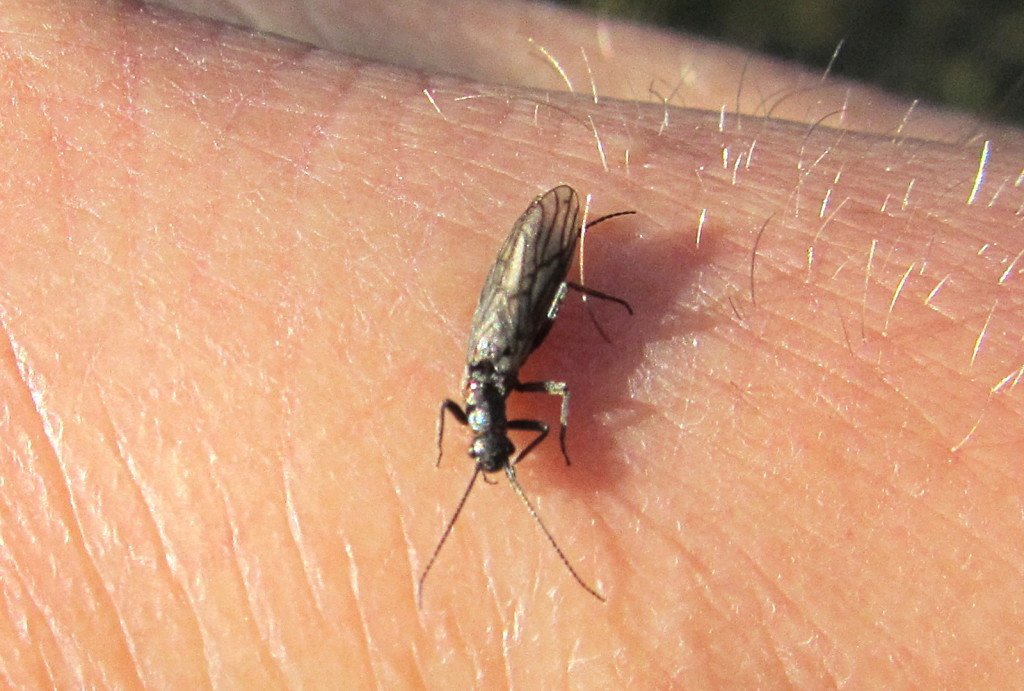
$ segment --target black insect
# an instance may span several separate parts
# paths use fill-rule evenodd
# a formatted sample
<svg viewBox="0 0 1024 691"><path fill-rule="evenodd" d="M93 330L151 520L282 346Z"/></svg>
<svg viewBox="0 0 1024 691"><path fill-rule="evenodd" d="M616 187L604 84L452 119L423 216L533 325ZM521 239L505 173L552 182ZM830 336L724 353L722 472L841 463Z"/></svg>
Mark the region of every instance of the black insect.
<svg viewBox="0 0 1024 691"><path fill-rule="evenodd" d="M634 313L628 302L565 279L578 242L585 229L616 216L636 213L630 210L601 217L583 226L579 197L573 188L562 184L537 197L510 230L487 277L470 329L464 390L465 409L449 398L440 406L437 435L439 465L441 460L445 413L450 413L460 424L469 426L474 436L468 454L475 463L475 471L420 578L417 592L421 604L423 583L452 530L479 475L504 470L511 485L577 582L589 593L603 602L605 598L581 579L564 554L519 485L514 466L547 437L549 426L539 420L525 419L507 420L506 400L512 392L539 392L561 396L560 445L567 464L571 463L565 445L570 392L564 381L519 382L517 373L531 353L544 341L570 288L588 296L613 301ZM518 454L508 435L509 430L533 431L537 435Z"/></svg>

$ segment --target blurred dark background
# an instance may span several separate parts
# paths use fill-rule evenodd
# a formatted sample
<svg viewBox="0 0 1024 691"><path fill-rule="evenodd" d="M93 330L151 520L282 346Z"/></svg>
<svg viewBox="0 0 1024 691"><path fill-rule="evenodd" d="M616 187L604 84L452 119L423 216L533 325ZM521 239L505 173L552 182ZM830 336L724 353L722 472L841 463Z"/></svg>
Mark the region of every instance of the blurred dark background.
<svg viewBox="0 0 1024 691"><path fill-rule="evenodd" d="M832 70L835 74L877 85L900 95L975 113L985 118L1024 126L1024 0L847 0L839 3L820 0L720 0L713 2L693 0L561 0L565 4L579 7L594 13L662 26L801 63L814 70L827 67L840 40L844 42Z"/></svg>

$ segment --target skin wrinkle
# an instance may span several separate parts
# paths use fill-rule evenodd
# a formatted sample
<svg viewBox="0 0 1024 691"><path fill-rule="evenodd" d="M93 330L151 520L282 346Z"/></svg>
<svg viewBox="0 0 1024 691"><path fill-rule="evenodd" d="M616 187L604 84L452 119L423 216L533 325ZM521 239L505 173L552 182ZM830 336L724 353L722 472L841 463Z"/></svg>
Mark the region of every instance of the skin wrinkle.
<svg viewBox="0 0 1024 691"><path fill-rule="evenodd" d="M106 417L110 421L111 433L119 455L124 461L124 465L138 494L140 502L145 509L145 514L153 528L160 549L154 551L159 555L160 563L166 568L169 580L176 588L176 598L187 603L191 621L195 623L195 633L203 643L201 648L206 663L203 667L206 680L206 688L213 688L212 669L209 660L205 655L211 643L195 604L195 599L189 596L189 590L186 577L182 572L181 561L173 556L175 552L165 527L157 517L158 513L153 509L155 492L144 484L142 479L143 475L133 457L127 450L128 446L120 427L114 423L104 396L100 389L99 398Z"/></svg>
<svg viewBox="0 0 1024 691"><path fill-rule="evenodd" d="M813 632L806 641L796 643L798 647L811 646L815 651L819 651L818 666L824 668L827 681L831 682L832 687L837 688L841 685L839 666L849 667L848 663L835 640L834 636L829 635L824 626L814 616L813 612L801 609L795 601L792 605L798 612L799 610ZM805 686L812 682L816 677L808 675L807 679L801 680ZM816 661L812 658L811 662ZM806 529L800 526L796 527Z"/></svg>
<svg viewBox="0 0 1024 691"><path fill-rule="evenodd" d="M287 534L301 568L308 595L314 606L320 622L303 621L303 625L312 629L329 630L336 627L324 608L322 575L315 564L315 560L304 539L291 487L293 474L289 471L291 464L287 461L283 461L281 469L282 489L285 499L286 522L288 527ZM282 645L281 656L283 660L287 660L287 648ZM292 453L282 453L280 458L287 459L295 457ZM292 678L290 684L301 683L301 678ZM286 416L289 421L292 416Z"/></svg>
<svg viewBox="0 0 1024 691"><path fill-rule="evenodd" d="M36 590L26 580L19 562L14 556L11 551L5 548L0 556L10 568L3 570L5 576L11 575L17 581L21 592L27 595L28 603L37 615L34 619L30 612L26 612L25 602L23 598L17 598L20 618L26 622L23 632L29 636L39 637L32 624L33 619L39 620L50 635L52 641L60 640L55 627L56 623L51 614L50 608L45 605ZM47 652L51 649L53 645L40 644L35 646L34 653L40 660L47 673L47 677L51 683L51 688L59 688L60 684L54 676ZM4 594L8 593L11 589L5 585L9 582L5 577L4 582ZM61 646L56 646L59 653Z"/></svg>
<svg viewBox="0 0 1024 691"><path fill-rule="evenodd" d="M949 429L937 417L941 411L937 411L933 408L929 409L916 401L888 376L884 376L880 379L888 386L890 391L900 396L901 400L911 408L908 412L915 412L918 416L927 421L930 428L934 430L944 442L944 451L956 453L957 449L951 442L961 436L959 432L955 431L943 434L943 430ZM934 368L942 367L943 372L957 373L956 371L944 366L942 362L929 360L927 364L934 370L928 374L935 377Z"/></svg>
<svg viewBox="0 0 1024 691"><path fill-rule="evenodd" d="M359 572L352 544L343 534L339 540L342 544L349 563L348 573L349 577L349 583L361 627L364 633L369 660L369 670L374 681L374 688L384 688L381 667L384 663L380 659L381 655L379 646L375 644L369 623L369 617L360 597Z"/></svg>
<svg viewBox="0 0 1024 691"><path fill-rule="evenodd" d="M990 478L997 477L1009 485L1015 480L1014 474L1005 470L998 466L982 460L986 473L977 473L977 480L986 480ZM983 416L987 408L992 405L998 405L999 402L993 402L995 397L990 395L986 402L985 406L979 415L979 417ZM997 483L988 483L992 486L1001 486ZM975 422L974 428L978 427L978 422ZM952 451L956 452L956 446Z"/></svg>
<svg viewBox="0 0 1024 691"><path fill-rule="evenodd" d="M282 463L281 470L282 489L285 499L288 533L301 566L305 584L319 617L318 625L326 629L331 628L332 624L324 606L322 576L315 564L315 560L311 551L307 548L294 499L292 487L292 479L291 464L287 461ZM293 453L282 453L282 458L293 458ZM285 416L290 420L292 416Z"/></svg>
<svg viewBox="0 0 1024 691"><path fill-rule="evenodd" d="M806 623L806 617L801 608L794 606L792 601L768 574L764 571L759 562L754 558L736 542L739 552L746 561L751 570L758 578L761 591L751 597L755 604L755 608L760 609L768 608L771 614L775 614L779 607L779 600L799 612L801 617L800 623ZM796 686L802 685L794 676L794 671L788 663L785 651L790 649L786 642L792 637L788 631L783 636L773 635L774 630L769 620L756 628L760 637L769 642L769 645L775 649L780 667L785 678ZM788 622L793 624L798 622Z"/></svg>
<svg viewBox="0 0 1024 691"><path fill-rule="evenodd" d="M204 444L204 454L207 460L207 471L220 503L221 524L226 524L231 536L230 541L232 558L225 561L233 567L233 574L243 593L243 601L248 609L249 617L241 617L241 621L247 622L247 628L255 634L251 637L259 642L252 647L261 649L257 654L261 661L272 661L276 682L281 685L288 677L271 647L273 642L267 638L265 627L270 626L258 614L253 595L254 585L250 582L248 564L242 553L243 549L239 539L239 526L233 503L214 463L218 455L215 450Z"/></svg>
<svg viewBox="0 0 1024 691"><path fill-rule="evenodd" d="M68 670L77 683L82 683L83 677L84 665L77 647L72 644L75 635L64 631L60 625L62 618L55 616L55 609L48 604L49 600L42 595L36 579L29 579L18 561L14 560L14 572L24 591L30 599L33 606L39 614L43 624L51 637L52 645L43 646L44 650L41 654L51 680L55 679L47 650L55 649L63 662L62 669ZM66 682L58 680L55 684L55 689ZM50 569L54 568L51 562Z"/></svg>
<svg viewBox="0 0 1024 691"><path fill-rule="evenodd" d="M653 534L651 542L652 550L656 539L660 539L667 543L677 547L675 553L685 554L691 571L696 570L698 564L706 575L706 564L700 562L696 554L689 549L684 540L680 538L680 530L671 531L659 528L650 521L644 521L644 512L618 510L617 515L624 515L638 516L637 523L643 522L645 534ZM618 552L624 557L628 556L621 549L616 547L614 541L608 541L602 546L604 552ZM622 497L616 501L616 506L620 509L624 507L629 508L637 508L637 503ZM707 504L708 494L700 488L695 488L694 493L701 494L702 503ZM597 513L597 519L602 521L601 528L609 528L603 534L610 534L612 527L602 520L602 515ZM633 568L634 572L647 578L646 574L639 573ZM705 593L701 594L705 596L705 601L711 604ZM628 559L624 559L624 563L628 563ZM624 583L626 578L621 579Z"/></svg>
<svg viewBox="0 0 1024 691"><path fill-rule="evenodd" d="M501 688L512 688L513 672L515 667L512 661L513 651L509 644L510 618L506 613L506 609L499 607L494 581L489 579L489 590L495 596L492 600L497 618L501 623L500 629L502 633L501 640L501 664L503 676L501 680ZM531 594L536 594L538 579L534 579ZM515 612L513 608L511 620L515 621ZM480 679L486 678L481 674Z"/></svg>
<svg viewBox="0 0 1024 691"><path fill-rule="evenodd" d="M953 517L937 509L928 502L907 502L907 506L912 506L916 509L923 509L940 521L941 521L948 535L952 535L962 532L962 525ZM894 483L888 491L883 496L879 498L877 503L881 506L892 508L895 504L893 494L909 498L914 498L914 490L901 484ZM876 480L890 474L881 470L873 471L866 465L861 463L856 466L861 475L868 480ZM929 546L918 540L917 544L924 549ZM907 533L906 537L916 540L912 533ZM873 507L877 511L878 506ZM921 551L928 551L926 548Z"/></svg>
<svg viewBox="0 0 1024 691"><path fill-rule="evenodd" d="M70 470L60 453L61 435L47 414L45 386L39 381L40 377L36 375L28 353L15 338L7 310L0 306L0 322L9 348L17 367L19 380L32 401L40 435L49 445L40 453L33 454L39 461L48 456L62 481L60 488L64 491L54 498L53 492L47 491L49 505L56 498L63 507L59 512L62 531L66 533L66 541L79 544L87 566L107 597L101 599L114 609L114 619L122 636L121 640L125 647L123 651L129 659L134 659L128 635L123 626L124 620L118 613L115 600L86 540L74 494L74 484L70 475ZM72 634L61 636L53 625L58 621L52 608L43 607L41 598L34 588L28 588L35 606L41 609L47 625L62 651L79 651ZM88 665L77 655L72 654L67 658L75 669L83 669ZM23 586L27 584L16 560L15 569ZM110 683L107 670L101 668L98 673ZM72 519L70 527L63 517L69 514Z"/></svg>
<svg viewBox="0 0 1024 691"><path fill-rule="evenodd" d="M882 477L884 473L870 471L867 465L859 464L856 466L869 477L875 479ZM858 430L850 423L844 422L847 430L855 433ZM895 487L899 488L899 484Z"/></svg>
<svg viewBox="0 0 1024 691"><path fill-rule="evenodd" d="M819 638L829 642L828 649L833 650L833 636L829 635L829 631L816 622L811 612L806 611L798 605L796 600L787 595L779 580L770 576L762 569L760 562L740 547L741 541L733 540L730 535L729 543L738 550L754 573L758 574L765 590L770 594L767 598L754 598L757 607L767 606L771 608L772 614L776 613L780 599L789 607L800 614L799 626L812 628L811 639ZM796 671L785 661L793 657L793 650L802 647L803 643L797 641L788 633L783 637L773 635L773 627L769 625L761 627L764 637L772 642L779 653L778 657L788 679L798 686L803 686L817 678L817 674L801 674L808 679L793 678ZM833 677L835 673L828 661L831 656L824 655L805 660L806 655L797 655L800 660L799 671L804 672L809 662L811 666L824 667ZM800 525L790 525L802 530Z"/></svg>
<svg viewBox="0 0 1024 691"><path fill-rule="evenodd" d="M407 561L410 574L419 573L419 567L413 557L417 552L409 528L409 522L404 511L397 511L399 527L406 544ZM384 467L390 488L389 497L394 499L396 504L400 509L403 505L400 477L394 466L393 459L387 456L384 460ZM379 437L379 430L373 430L374 435Z"/></svg>
<svg viewBox="0 0 1024 691"><path fill-rule="evenodd" d="M452 645L452 650L468 651L470 660L469 667L473 670L472 679L477 682L489 678L485 671L488 666L486 649L482 650L472 642L478 638L473 633L470 625L457 621L454 627L459 643L458 647ZM476 548L476 540L470 547L473 558L469 560L469 564L480 564L478 572L485 582L484 592L487 597L482 597L478 607L485 606L497 616L501 615L501 607L498 603L497 587L493 575L493 560L482 560ZM489 551L490 543L486 534L480 541L485 551ZM501 666L503 673L507 668L507 662ZM489 629L485 633L489 635L493 632ZM509 680L503 679L507 685ZM475 628L475 618L472 626Z"/></svg>
<svg viewBox="0 0 1024 691"><path fill-rule="evenodd" d="M409 522L406 518L404 512L398 511L400 529L406 545L407 562L409 566L409 574L418 574L420 570L413 558L415 551L410 532L408 528ZM401 493L399 477L390 458L385 458L385 469L391 488L391 494L399 505L401 505ZM419 647L413 644L411 655L416 665L415 669L417 677L416 681L424 688L428 685L429 676L424 673L424 664ZM375 436L378 431L374 430Z"/></svg>
<svg viewBox="0 0 1024 691"><path fill-rule="evenodd" d="M721 562L716 554L716 559L700 564L703 568L698 588L704 600L712 609L717 616L716 623L720 625L734 618L737 613L733 595L726 594L714 586L715 582L727 577L729 573L716 565ZM736 544L732 535L716 527L706 527L708 540L718 546L723 546L731 554L736 551Z"/></svg>
<svg viewBox="0 0 1024 691"><path fill-rule="evenodd" d="M889 387L890 391L899 395L901 399L908 408L904 408L904 412L916 412L918 416L927 421L931 428L941 433L943 426L930 414L928 409L900 389L900 387L887 378L881 378ZM782 348L786 352L810 364L815 364L814 359L803 351L795 350L789 343L773 341L777 348ZM847 379L849 383L855 386L864 393L868 392L867 387L850 380L844 375L839 380ZM838 421L852 431L857 429L841 415ZM830 368L826 370L834 379L837 375L835 370ZM883 396L875 394L871 397L881 402ZM933 366L943 364L939 361L928 363ZM768 346L767 341L762 341L763 345ZM787 369L800 369L798 368L788 367ZM838 410L836 412L841 413L844 411Z"/></svg>
<svg viewBox="0 0 1024 691"><path fill-rule="evenodd" d="M104 569L103 570L93 555L84 531L78 530L89 561L113 612L129 658L132 663L129 667L132 674L132 681L142 686L143 682L137 648L137 642L128 630L127 618L117 597L116 590ZM119 442L115 426L108 409L102 399L101 392L97 390L103 411L102 426L106 428L100 435L108 441L113 440L117 458L122 466L128 467L128 458L123 452L123 447ZM80 526L80 522L76 517L76 521Z"/></svg>
<svg viewBox="0 0 1024 691"><path fill-rule="evenodd" d="M961 533L973 538L969 548L972 559L978 552L987 551L1001 562L999 570L1024 575L1024 569L1015 563L1013 558L1018 553L1013 545L1002 549L997 542L986 537L985 534L973 528L963 516L963 511L974 507L968 505L955 515L949 515L939 512L926 503L924 505L947 524L950 533ZM981 473L971 473L975 478L987 484L989 488L998 487L998 483L992 482L990 478ZM986 467L986 471L991 469ZM964 544L968 544L967 539Z"/></svg>

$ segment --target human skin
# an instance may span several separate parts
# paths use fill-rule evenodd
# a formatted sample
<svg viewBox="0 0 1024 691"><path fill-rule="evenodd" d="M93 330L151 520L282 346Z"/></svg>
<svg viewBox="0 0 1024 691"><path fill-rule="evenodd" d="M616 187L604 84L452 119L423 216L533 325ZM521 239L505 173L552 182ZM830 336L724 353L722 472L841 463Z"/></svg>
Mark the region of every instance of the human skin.
<svg viewBox="0 0 1024 691"><path fill-rule="evenodd" d="M37 3L0 1L0 129L6 165L0 188L0 316L4 330L0 440L0 679L9 687L471 687L825 687L847 682L868 688L1020 685L1024 649L1022 367L1022 138L1018 132L918 108L846 84L804 88L811 76L710 46L670 105L650 102L649 85L678 81L678 65L663 64L666 44L692 51L694 42L612 26L613 57L588 49L595 82L607 97L595 104L576 59L589 19L564 37L502 2L482 24L499 34L501 11L521 42L486 40L457 54L444 41L393 41L413 54L374 56L418 68L368 62L195 19L107 3ZM433 468L437 405L460 389L467 330L482 280L508 227L535 195L562 181L593 195L592 213L639 212L597 227L587 241L587 283L633 304L633 318L609 304L590 304L612 343L602 340L571 295L549 339L524 368L523 379L565 379L572 389L568 468L550 442L519 465L518 476L576 570L608 598L602 605L575 583L509 488L478 484L416 603L416 583L471 473L464 430L449 425L441 468ZM259 26L338 48L374 27L357 25L332 43L251 8ZM511 415L557 421L557 402L525 393L510 400ZM564 66L579 93L555 92L561 79L526 40L530 35ZM438 25L472 33L472 17L449 4ZM746 120L727 113L747 92L785 96L751 99ZM642 81L620 66L650 67Z"/></svg>

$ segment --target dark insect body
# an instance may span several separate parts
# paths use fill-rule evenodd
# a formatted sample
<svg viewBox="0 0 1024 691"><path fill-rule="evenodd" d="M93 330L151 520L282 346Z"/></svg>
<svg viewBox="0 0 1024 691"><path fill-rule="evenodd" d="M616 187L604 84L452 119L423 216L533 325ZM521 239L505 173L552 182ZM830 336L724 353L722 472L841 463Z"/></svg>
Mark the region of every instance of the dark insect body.
<svg viewBox="0 0 1024 691"><path fill-rule="evenodd" d="M570 391L563 381L519 382L518 372L530 354L544 341L570 288L591 297L614 301L634 313L627 302L565 279L580 238L587 228L614 217L636 212L628 211L603 216L584 226L578 194L570 187L562 184L537 197L512 227L487 277L471 324L464 384L465 408L448 398L440 406L438 424L438 465L441 461L445 413L451 414L460 424L470 427L473 437L468 456L475 461L475 471L420 578L417 595L421 604L424 581L452 530L480 473L494 473L504 470L508 480L575 580L589 593L603 602L605 598L580 578L519 485L514 466L546 438L549 428L543 421L528 419L507 420L506 400L512 392L537 392L561 396L560 445L567 464L571 463L565 445ZM536 436L518 454L508 435L509 429L536 432Z"/></svg>

